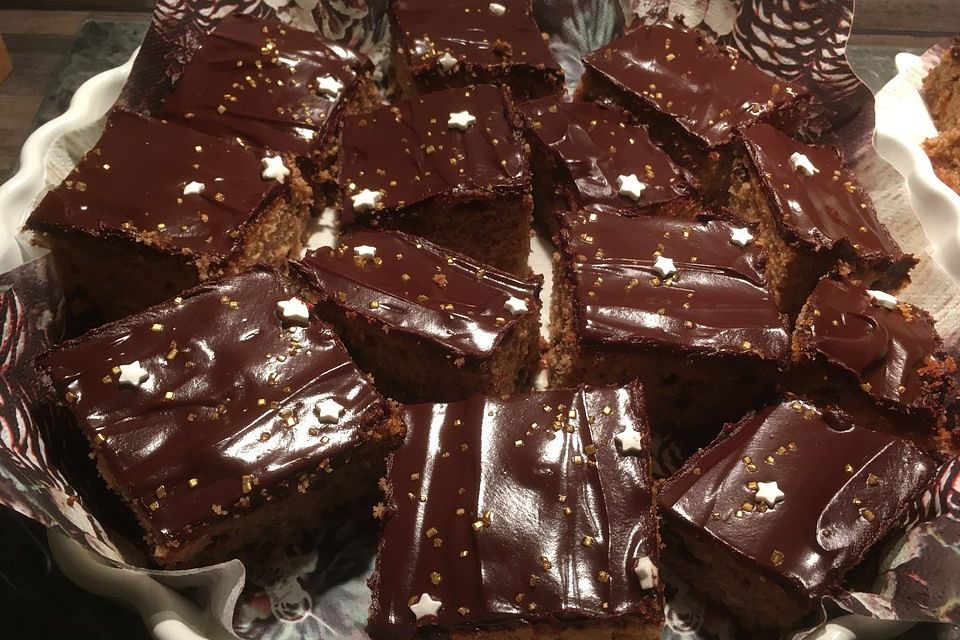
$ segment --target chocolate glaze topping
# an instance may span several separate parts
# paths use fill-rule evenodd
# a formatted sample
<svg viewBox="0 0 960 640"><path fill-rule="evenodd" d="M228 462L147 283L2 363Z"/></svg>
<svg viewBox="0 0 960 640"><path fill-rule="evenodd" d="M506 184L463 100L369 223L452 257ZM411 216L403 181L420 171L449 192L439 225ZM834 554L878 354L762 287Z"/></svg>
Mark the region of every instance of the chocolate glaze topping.
<svg viewBox="0 0 960 640"><path fill-rule="evenodd" d="M768 74L740 56L736 50L711 44L695 31L677 28L665 24L641 27L584 57L583 61L586 68L604 76L621 90L631 95L645 107L667 115L709 149L731 142L741 129L764 120L801 97L808 97L806 89Z"/></svg>
<svg viewBox="0 0 960 640"><path fill-rule="evenodd" d="M347 117L344 122L340 155L340 214L343 224L349 224L360 217L375 217L432 199L453 199L490 196L529 190L529 171L521 138L510 106L499 89L487 84L472 87L451 89L412 98L367 114ZM365 189L378 191L382 197L375 210L366 212L356 211L350 197ZM477 120L464 131L447 125L451 114L466 111Z"/></svg>
<svg viewBox="0 0 960 640"><path fill-rule="evenodd" d="M400 30L399 39L410 65L415 68L441 68L438 59L446 52L470 68L509 65L551 70L558 75L563 75L560 66L554 59L533 17L530 0L499 0L495 3L484 0L450 0L444 3L432 0L396 0L390 4L394 22ZM502 15L490 10L490 4L499 4L505 9Z"/></svg>
<svg viewBox="0 0 960 640"><path fill-rule="evenodd" d="M696 455L665 483L659 495L658 503L665 519L693 529L766 572L785 587L801 591L804 598L814 599L837 586L845 573L860 561L866 551L893 527L936 470L931 460L912 444L852 424L843 414L831 409L819 409L800 400L787 400L745 417L739 424L729 425L714 443ZM760 482L776 482L784 497L771 508L756 495Z"/></svg>
<svg viewBox="0 0 960 640"><path fill-rule="evenodd" d="M812 248L824 247L831 248L838 242L846 242L859 255L869 260L914 261L912 257L904 254L877 218L875 210L868 196L843 164L839 151L835 147L806 145L790 138L770 125L760 124L745 131L743 137L749 157L760 177L760 181L774 212L773 218L790 242L799 242ZM807 176L808 169L794 168L791 158L795 153L804 156L817 172Z"/></svg>
<svg viewBox="0 0 960 640"><path fill-rule="evenodd" d="M284 322L278 313L277 303L291 297L277 272L267 268L257 268L239 276L210 282L185 292L182 297L63 343L38 359L38 368L49 377L61 401L67 404L109 473L111 486L127 499L155 542L188 538L203 525L241 511L280 492L297 490L301 474L316 474L335 467L340 458L360 448L367 437L363 418L385 410L385 403L368 379L361 375L328 325L313 319L307 324ZM117 367L137 361L149 375L139 386L120 385ZM321 421L315 403L331 398L344 409L336 423Z"/></svg>
<svg viewBox="0 0 960 640"><path fill-rule="evenodd" d="M730 242L733 230L746 224L706 215L692 221L643 216L628 218L607 212L583 216L568 216L564 242L575 276L575 327L580 340L590 343L613 344L666 344L681 349L712 353L718 351L778 360L786 356L789 346L789 335L785 317L779 313L763 275L767 253L753 242L742 248ZM672 259L677 273L665 278L655 271L657 256Z"/></svg>
<svg viewBox="0 0 960 640"><path fill-rule="evenodd" d="M449 251L418 237L395 231L358 231L342 239L337 249L323 247L309 253L292 267L322 297L370 320L400 332L435 341L455 352L480 358L488 357L516 324L530 314L538 314L542 276L522 280L457 253ZM528 311L514 315L504 306L510 298L517 298L527 303ZM359 246L376 247L376 256L372 259L358 258L354 248Z"/></svg>
<svg viewBox="0 0 960 640"><path fill-rule="evenodd" d="M264 148L303 155L321 148L340 111L353 94L359 75L372 71L372 64L366 56L311 33L286 26L275 20L265 20L246 15L232 14L223 20L203 41L172 92L166 99L161 113L165 117L209 134ZM317 84L323 78L335 80L343 87L335 93L332 84Z"/></svg>
<svg viewBox="0 0 960 640"><path fill-rule="evenodd" d="M859 283L826 277L821 280L808 301L805 315L809 324L808 344L819 354L854 377L865 391L882 403L911 408L930 408L932 389L924 372L931 359L939 361L945 358L942 341L935 328L933 319L927 312L902 302L893 310L871 303L866 287Z"/></svg>
<svg viewBox="0 0 960 640"><path fill-rule="evenodd" d="M629 614L660 620L659 588L643 590L634 569L637 559L647 557L656 565L658 553L657 521L652 507L648 428L639 388L556 390L505 398L478 396L456 403L407 406L408 439L389 462L390 513L382 534L375 576L369 630L372 637L412 637L416 628L428 624L467 630L488 625L584 618L606 619ZM437 615L417 619L408 605L425 593L442 603ZM625 431L638 432L642 449L638 454L621 454L613 436Z"/></svg>
<svg viewBox="0 0 960 640"><path fill-rule="evenodd" d="M638 212L650 206L694 195L696 190L689 182L694 179L687 171L679 167L652 141L644 128L630 123L630 116L620 109L589 102L558 103L549 97L529 103L522 108L530 132L540 146L550 154L574 187L577 207L592 211L615 210L621 213ZM634 174L647 186L636 201L619 193L618 177Z"/></svg>
<svg viewBox="0 0 960 640"><path fill-rule="evenodd" d="M63 182L45 196L28 220L27 227L34 230L78 232L98 237L134 240L168 252L207 256L224 261L243 245L245 230L270 203L287 192L289 183L262 177L262 154L179 126L117 110L112 113L100 140ZM196 181L204 185L200 193L184 194L185 186Z"/></svg>

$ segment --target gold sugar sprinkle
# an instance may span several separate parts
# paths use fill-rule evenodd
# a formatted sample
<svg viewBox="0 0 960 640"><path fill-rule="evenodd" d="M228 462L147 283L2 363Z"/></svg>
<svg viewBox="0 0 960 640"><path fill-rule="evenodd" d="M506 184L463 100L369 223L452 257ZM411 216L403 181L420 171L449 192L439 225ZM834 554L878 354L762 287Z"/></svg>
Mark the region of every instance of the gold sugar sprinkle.
<svg viewBox="0 0 960 640"><path fill-rule="evenodd" d="M158 323L154 323L151 327L151 331L156 332L161 332L164 328L162 324Z"/></svg>
<svg viewBox="0 0 960 640"><path fill-rule="evenodd" d="M188 480L188 484L190 488L194 488L198 486L199 482L197 478L191 478Z"/></svg>
<svg viewBox="0 0 960 640"><path fill-rule="evenodd" d="M778 566L783 563L784 558L784 554L778 550L774 550L771 555L771 562L774 566Z"/></svg>

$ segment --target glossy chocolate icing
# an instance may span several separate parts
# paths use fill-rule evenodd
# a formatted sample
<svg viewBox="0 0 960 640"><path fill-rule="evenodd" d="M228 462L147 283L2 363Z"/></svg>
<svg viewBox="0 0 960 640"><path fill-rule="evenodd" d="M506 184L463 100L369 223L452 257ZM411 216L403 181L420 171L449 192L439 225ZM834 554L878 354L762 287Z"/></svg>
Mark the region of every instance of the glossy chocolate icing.
<svg viewBox="0 0 960 640"><path fill-rule="evenodd" d="M605 344L655 344L705 353L723 352L748 355L776 361L785 357L790 344L786 318L779 313L763 276L766 252L753 243L741 248L731 242L731 229L743 227L744 223L704 215L693 221L644 216L630 218L608 213L597 213L586 217L568 216L563 242L574 277L575 330L581 342ZM674 260L677 273L664 281L653 269L657 255Z"/></svg>
<svg viewBox="0 0 960 640"><path fill-rule="evenodd" d="M509 65L549 71L562 79L562 70L553 57L533 17L530 0L497 0L505 10L501 16L491 11L489 0L449 0L441 3L431 0L394 0L391 4L392 19L400 33L394 31L408 64L417 72L423 70L440 69L438 59L445 51L472 70Z"/></svg>
<svg viewBox="0 0 960 640"><path fill-rule="evenodd" d="M291 297L281 278L273 269L257 268L242 275L202 284L180 297L62 344L38 359L38 368L50 378L59 398L68 405L84 434L92 442L102 468L108 471L112 488L128 500L155 543L187 539L207 523L242 511L284 491L297 491L306 476L334 470L341 458L362 450L372 416L386 412L386 403L356 367L328 325L313 318L307 327L282 321L276 303ZM120 386L115 367L137 361L151 375L140 387ZM330 397L345 408L337 424L320 421L314 404Z"/></svg>
<svg viewBox="0 0 960 640"><path fill-rule="evenodd" d="M647 108L666 115L708 149L730 143L743 128L762 121L807 93L804 88L767 74L732 49L708 43L698 32L663 24L641 27L584 57L583 61L588 71L600 74Z"/></svg>
<svg viewBox="0 0 960 640"><path fill-rule="evenodd" d="M265 20L246 15L232 14L226 18L204 39L180 78L174 90L166 99L161 112L162 116L209 134L258 147L304 155L322 148L345 103L353 96L359 75L372 72L372 64L367 57L339 44L323 39L315 34L289 27L275 20ZM336 97L326 94L317 88L317 79L333 77L343 88Z"/></svg>
<svg viewBox="0 0 960 640"><path fill-rule="evenodd" d="M695 195L695 189L690 183L692 176L685 170L679 167L652 141L644 128L630 123L630 118L623 110L589 102L558 103L551 97L528 103L521 110L528 122L528 131L537 145L549 155L568 181L575 199L572 206L589 211L618 211L622 213L638 212L648 207ZM647 186L637 201L619 194L618 177L634 174Z"/></svg>
<svg viewBox="0 0 960 640"><path fill-rule="evenodd" d="M514 124L514 117L504 96L496 86L479 85L472 87L451 89L411 98L367 114L347 117L344 122L340 155L340 214L342 223L347 225L358 219L381 216L428 200L493 197L499 194L529 191L529 170L521 138ZM364 189L380 192L382 199L376 210L363 213L355 212L350 197ZM464 131L447 126L450 113L468 111L477 121Z"/></svg>
<svg viewBox="0 0 960 640"><path fill-rule="evenodd" d="M413 637L416 627L428 624L465 630L512 623L580 619L605 619L632 614L658 621L662 603L657 589L643 590L633 568L637 559L646 555L656 564L658 556L657 522L652 506L648 427L638 386L615 389L555 390L503 398L476 396L458 403L411 405L405 409L409 437L389 462L390 512L382 534L375 576L372 580L373 600L368 630L373 638ZM437 617L417 619L408 606L411 597L425 593L443 602ZM638 455L622 455L612 438L627 429L641 433L643 451Z"/></svg>
<svg viewBox="0 0 960 640"><path fill-rule="evenodd" d="M542 276L522 280L457 253L446 250L421 238L396 231L359 230L342 239L337 249L322 247L309 253L300 261L293 264L293 269L323 298L390 329L436 342L453 352L479 358L488 357L519 322L529 315L539 313ZM530 310L514 316L504 306L511 296L524 300ZM370 261L358 258L353 250L357 246L376 247L376 257Z"/></svg>
<svg viewBox="0 0 960 640"><path fill-rule="evenodd" d="M931 359L944 360L943 345L929 313L901 301L896 309L888 309L871 303L866 287L860 283L824 277L809 298L804 316L804 349L809 349L853 376L865 391L882 403L909 408L929 408L934 392L924 371Z"/></svg>
<svg viewBox="0 0 960 640"><path fill-rule="evenodd" d="M27 221L27 228L42 231L78 232L92 236L142 242L163 251L191 256L207 256L216 262L226 260L243 245L245 230L270 203L287 193L290 183L261 177L263 154L177 125L117 110L111 114L102 137L61 184L46 195ZM185 196L184 187L194 181L205 184L202 192Z"/></svg>
<svg viewBox="0 0 960 640"><path fill-rule="evenodd" d="M812 599L837 586L845 573L860 561L864 553L897 523L912 498L919 494L936 469L931 460L910 443L851 424L846 417L832 409L819 409L797 400L789 399L747 416L737 425L729 425L714 443L689 460L682 469L668 479L658 496L659 507L666 523L693 530L768 575L801 598ZM776 482L784 497L771 508L757 498L750 482Z"/></svg>
<svg viewBox="0 0 960 640"><path fill-rule="evenodd" d="M904 254L877 218L875 210L868 196L849 171L843 165L839 151L835 147L807 145L796 141L769 125L761 124L744 131L743 137L749 157L773 211L773 219L789 242L799 242L811 248L833 248L837 242L847 242L858 255L870 260L901 261L914 259ZM795 152L804 155L818 171L811 176L792 167L790 159Z"/></svg>

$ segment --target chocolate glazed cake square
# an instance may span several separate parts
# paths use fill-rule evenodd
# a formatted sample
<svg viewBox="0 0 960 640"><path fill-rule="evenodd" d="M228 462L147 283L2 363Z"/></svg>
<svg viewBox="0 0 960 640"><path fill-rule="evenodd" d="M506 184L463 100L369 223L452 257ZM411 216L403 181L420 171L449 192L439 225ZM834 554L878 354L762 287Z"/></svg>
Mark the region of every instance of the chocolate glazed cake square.
<svg viewBox="0 0 960 640"><path fill-rule="evenodd" d="M790 383L793 389L821 402L833 403L852 415L857 423L909 440L941 459L955 455L958 449L957 435L948 428L946 407L956 388L956 364L946 350L929 313L881 291L867 289L862 283L827 276L820 281L800 313L794 333Z"/></svg>
<svg viewBox="0 0 960 640"><path fill-rule="evenodd" d="M650 216L626 217L606 212L566 218L557 259L551 325L552 346L548 359L551 386L619 384L636 379L643 383L655 437L679 431L701 445L715 435L725 421L736 420L750 409L774 399L779 372L790 356L787 320L778 310L763 274L767 253L755 242L749 224L708 213L693 221Z"/></svg>
<svg viewBox="0 0 960 640"><path fill-rule="evenodd" d="M413 97L362 116L348 117L344 124L340 154L340 220L342 228L373 227L404 230L519 276L527 275L532 209L530 173L518 118L507 95L499 87L480 85Z"/></svg>
<svg viewBox="0 0 960 640"><path fill-rule="evenodd" d="M768 277L774 285L779 307L793 319L822 276L831 270L861 281L872 288L895 292L909 281L909 271L918 261L911 255L905 254L878 219L871 200L850 170L844 166L840 152L835 147L807 145L794 140L768 125L750 127L743 135L745 153L738 165L738 183L732 187L730 206L739 214L760 224L762 240L772 257L768 265Z"/></svg>
<svg viewBox="0 0 960 640"><path fill-rule="evenodd" d="M524 117L526 137L531 148L531 165L533 174L534 216L537 223L552 238L558 233L563 216L572 212L591 213L607 211L629 216L651 214L675 217L693 217L700 211L696 181L690 173L678 166L652 141L644 128L625 110L610 105L586 102L557 102L548 97L523 105L521 112Z"/></svg>
<svg viewBox="0 0 960 640"><path fill-rule="evenodd" d="M318 209L332 203L336 188L337 148L342 115L372 110L382 103L372 80L373 65L366 56L312 33L289 27L275 20L265 20L246 15L230 14L201 42L170 95L166 97L160 115L165 118L214 136L236 141L242 144L283 153L287 158L301 160L301 168L314 190Z"/></svg>
<svg viewBox="0 0 960 640"><path fill-rule="evenodd" d="M260 262L286 268L287 257L299 254L309 214L310 190L297 167L274 153L254 150L173 124L117 110L109 117L103 135L59 186L47 193L27 220L26 228L36 234L35 241L51 250L72 311L77 315L90 314L100 320L117 319L163 301L207 278L238 273Z"/></svg>
<svg viewBox="0 0 960 640"><path fill-rule="evenodd" d="M308 253L302 260L292 263L291 270L303 284L303 295L316 304L318 314L333 324L362 369L373 375L378 388L386 395L403 402L457 401L479 392L503 395L521 390L538 370L541 343L539 330L541 275L520 279L419 238L396 231L360 230L341 239L337 248L323 247Z"/></svg>
<svg viewBox="0 0 960 640"><path fill-rule="evenodd" d="M898 523L932 477L936 467L928 457L912 444L859 426L838 410L789 398L744 417L740 422L728 426L712 444L695 455L661 487L658 502L668 540L663 563L682 581L725 607L747 629L784 630L794 628L819 602L821 597L841 588L844 576Z"/></svg>
<svg viewBox="0 0 960 640"><path fill-rule="evenodd" d="M357 369L330 327L316 318L303 301L292 296L276 270L258 266L242 275L205 283L168 302L59 345L37 359L37 366L90 444L101 476L110 488L124 500L142 526L154 561L164 568L194 567L235 558L260 559L299 539L302 532L323 526L329 517L369 512L387 452L404 433L399 408L379 395L370 380Z"/></svg>
<svg viewBox="0 0 960 640"><path fill-rule="evenodd" d="M810 95L805 88L768 74L731 48L718 46L708 41L699 32L667 24L640 27L583 58L584 74L577 95L585 99L609 98L629 110L648 126L651 135L677 163L691 170L701 181L705 195L715 204L725 203L741 131L752 124L766 122L793 134L806 118Z"/></svg>
<svg viewBox="0 0 960 640"><path fill-rule="evenodd" d="M659 540L651 487L649 434L639 385L620 388L555 390L502 398L479 395L458 403L410 405L405 410L409 438L388 460L385 519L374 576L369 580L373 596L367 632L375 640L427 637L472 638L659 639L663 603L658 574Z"/></svg>
<svg viewBox="0 0 960 640"><path fill-rule="evenodd" d="M560 65L555 61L541 32L534 19L530 0L450 0L443 2L428 0L391 0L389 14L394 69L403 92L408 96L428 93L446 88L483 84L506 86L517 100L522 101L545 95L560 96L564 90L564 76Z"/></svg>

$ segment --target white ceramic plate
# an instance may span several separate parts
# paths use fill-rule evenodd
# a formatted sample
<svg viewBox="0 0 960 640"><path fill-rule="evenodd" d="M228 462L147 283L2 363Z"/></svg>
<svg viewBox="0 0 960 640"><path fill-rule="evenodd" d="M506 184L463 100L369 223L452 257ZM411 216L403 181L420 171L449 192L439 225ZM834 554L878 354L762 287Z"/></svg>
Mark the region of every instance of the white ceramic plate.
<svg viewBox="0 0 960 640"><path fill-rule="evenodd" d="M881 154L906 178L913 207L919 214L928 238L938 238L932 243L935 258L960 282L960 198L936 178L919 142L935 133L919 93L919 58L902 54L896 58L900 74L877 95L877 147ZM40 196L61 179L64 171L62 146L65 134L96 127L118 96L132 65L132 59L125 64L92 77L78 89L65 113L36 130L25 143L21 152L19 172L0 187L0 211L4 211L7 228L0 230L0 273L12 269L36 255L35 249L17 242L16 233ZM225 636L210 619L192 603L151 577L102 565L93 554L55 530L50 530L49 539L53 556L65 574L79 586L95 594L126 604L140 613L148 629L159 640L195 640ZM890 624L856 616L845 616L831 621L814 636L818 640L885 640L906 631L912 623ZM545 312L549 307L551 269L548 244L534 239L531 263L535 271L545 274ZM316 246L330 242L332 236L328 220L321 220L309 245Z"/></svg>
<svg viewBox="0 0 960 640"><path fill-rule="evenodd" d="M956 282L960 282L960 196L938 179L922 146L924 140L938 134L922 97L922 79L926 73L920 57L907 53L899 53L895 59L898 74L876 94L876 124L875 145L879 154L903 176L911 205L920 220L931 246L933 258Z"/></svg>

